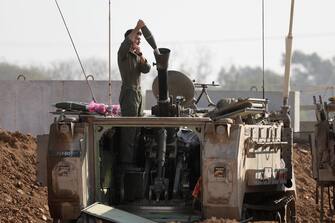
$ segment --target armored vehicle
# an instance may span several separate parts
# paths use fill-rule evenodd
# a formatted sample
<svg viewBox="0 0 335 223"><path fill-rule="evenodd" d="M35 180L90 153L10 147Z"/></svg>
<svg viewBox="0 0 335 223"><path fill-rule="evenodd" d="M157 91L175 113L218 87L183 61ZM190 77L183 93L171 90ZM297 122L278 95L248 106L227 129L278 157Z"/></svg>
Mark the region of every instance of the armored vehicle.
<svg viewBox="0 0 335 223"><path fill-rule="evenodd" d="M292 130L287 112L283 107L282 112L268 113L266 99L220 100L214 109L199 113L182 102L188 102L188 94L167 97L169 91L167 76L182 77L181 72L167 71L169 49L160 49L160 58L156 61L164 64L158 64L158 104L153 107L150 115L142 117L121 117L105 116L77 111L72 108L55 112L58 116L50 129L48 155L48 191L51 216L55 219L74 220L80 217L81 210L97 201L156 221L164 222L170 220L186 221L200 218L219 217L239 219L295 221L295 192L292 161ZM130 128L136 128L138 133L133 154L125 154L134 157L134 162L126 166L120 162L120 157L125 156L120 140L120 132Z"/></svg>
<svg viewBox="0 0 335 223"><path fill-rule="evenodd" d="M326 191L328 195L329 210L333 210L335 203L335 198L330 194L334 194L335 178L335 152L334 148L335 142L334 128L335 108L335 98L331 97L328 102L323 102L322 98L323 97L319 96L318 101L315 96L313 97L314 101L316 118L316 123L314 128L314 132L310 138L310 143L312 150L312 171L313 177L316 181L317 186L316 191L316 201L318 204L320 200L320 222L323 222L324 218L325 196Z"/></svg>
<svg viewBox="0 0 335 223"><path fill-rule="evenodd" d="M145 117L120 117L107 114L101 115L84 111L81 104L77 105L65 103L59 104L54 123L50 127L49 142L47 158L48 198L51 216L55 222L77 221L90 222L193 222L203 218L229 218L243 221L274 220L281 222L295 222L295 185L292 158L293 135L289 116L288 97L292 38L291 33L292 25L291 21L287 44L287 50L283 104L282 109L276 112L269 112L267 99L221 99L213 108L199 109L194 103L194 86L187 76L177 71L168 71L168 65L170 50L166 48L158 48L148 30L142 30L145 37L155 50L155 56L158 75L153 88L158 102ZM126 132L131 128L136 129L136 140L129 142L135 148L130 152L125 149L120 140L121 132ZM122 161L123 157L132 157L126 166ZM293 4L292 0L291 17L292 22Z"/></svg>

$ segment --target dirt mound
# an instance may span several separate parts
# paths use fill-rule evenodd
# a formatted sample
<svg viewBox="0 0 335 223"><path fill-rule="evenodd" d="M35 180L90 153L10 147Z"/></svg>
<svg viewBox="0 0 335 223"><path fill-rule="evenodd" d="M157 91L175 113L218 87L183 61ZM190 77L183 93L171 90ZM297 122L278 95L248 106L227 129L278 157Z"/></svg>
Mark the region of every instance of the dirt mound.
<svg viewBox="0 0 335 223"><path fill-rule="evenodd" d="M0 222L27 222L32 223L47 222L50 217L47 202L47 191L45 187L40 187L36 180L36 139L29 135L24 135L18 132L11 133L0 129L0 212Z"/></svg>
<svg viewBox="0 0 335 223"><path fill-rule="evenodd" d="M18 132L11 133L0 129L0 218L0 222L28 222L37 223L50 221L50 217L47 204L47 191L45 187L41 187L36 181L36 139L29 135L24 135ZM297 212L298 222L319 222L319 207L315 203L315 189L316 185L311 173L311 157L308 146L304 145L296 145L294 151L294 162L297 191ZM218 219L213 218L204 221L204 223L220 223L237 222L232 220ZM327 201L326 195L324 200Z"/></svg>
<svg viewBox="0 0 335 223"><path fill-rule="evenodd" d="M297 211L297 216L299 221L304 222L318 222L319 213L317 211L317 206L315 200L315 193L316 184L313 178L312 180L311 163L311 158L309 148L304 147L300 146L299 147L295 146L294 163L296 181L297 199L296 205Z"/></svg>
<svg viewBox="0 0 335 223"><path fill-rule="evenodd" d="M319 204L316 204L315 198L316 196L316 183L312 176L311 166L312 160L309 146L305 145L296 145L294 149L294 163L296 183L297 203L296 201L297 214L297 218L298 222L319 222L320 211ZM328 204L327 206L328 197L325 192L324 200L325 198L325 205L328 210ZM324 209L327 218L328 216L327 210L325 208L325 211Z"/></svg>

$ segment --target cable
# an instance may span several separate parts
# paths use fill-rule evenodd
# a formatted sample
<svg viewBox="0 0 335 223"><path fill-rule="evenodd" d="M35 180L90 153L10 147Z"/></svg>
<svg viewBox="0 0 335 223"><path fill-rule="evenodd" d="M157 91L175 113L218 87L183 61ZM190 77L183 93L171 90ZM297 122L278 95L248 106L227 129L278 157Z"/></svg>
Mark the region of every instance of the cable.
<svg viewBox="0 0 335 223"><path fill-rule="evenodd" d="M96 102L92 89L89 82L85 71L81 61L78 53L73 40L67 25L65 19L61 10L58 4L57 0L55 0L55 2L59 11L59 12L61 16L66 29L71 41L73 47L75 52L81 68L88 86L91 93L92 98L94 102Z"/></svg>

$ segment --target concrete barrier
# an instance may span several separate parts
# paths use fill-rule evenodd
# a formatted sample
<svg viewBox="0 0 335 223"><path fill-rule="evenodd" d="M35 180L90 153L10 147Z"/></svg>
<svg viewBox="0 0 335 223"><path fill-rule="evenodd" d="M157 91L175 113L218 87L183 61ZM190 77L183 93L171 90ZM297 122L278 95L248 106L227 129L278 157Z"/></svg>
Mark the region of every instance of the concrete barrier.
<svg viewBox="0 0 335 223"><path fill-rule="evenodd" d="M0 91L1 95L0 100L0 128L12 131L19 131L23 133L28 133L34 135L48 134L50 125L54 117L50 112L56 109L51 105L61 101L71 101L90 102L92 99L86 81L66 81L46 80L40 81L18 80L10 80L6 81L0 81ZM262 98L262 92L238 91L208 90L209 95L215 103L223 97L254 97ZM299 125L300 118L299 114L300 100L300 92L291 92L289 101L291 108L291 115L294 131L298 132L300 128ZM108 81L90 81L97 102L108 104ZM266 96L269 100L269 111L279 110L282 104L282 92L266 92ZM112 81L112 103L117 105L121 86L121 81ZM146 95L144 99L145 104L144 108L150 110L152 106L156 104L156 100L151 91L146 91ZM199 107L206 107L208 104L204 96L199 102Z"/></svg>
<svg viewBox="0 0 335 223"><path fill-rule="evenodd" d="M40 81L18 80L9 80L7 81L0 81L0 91L1 95L0 100L0 127L12 131L19 131L23 133L35 135L46 134L48 133L50 124L53 120L53 115L49 113L56 109L51 105L61 101L73 101L90 102L92 99L89 89L85 81L66 81L46 80ZM97 102L108 104L108 81L90 81ZM117 105L121 85L121 81L112 81L112 103Z"/></svg>

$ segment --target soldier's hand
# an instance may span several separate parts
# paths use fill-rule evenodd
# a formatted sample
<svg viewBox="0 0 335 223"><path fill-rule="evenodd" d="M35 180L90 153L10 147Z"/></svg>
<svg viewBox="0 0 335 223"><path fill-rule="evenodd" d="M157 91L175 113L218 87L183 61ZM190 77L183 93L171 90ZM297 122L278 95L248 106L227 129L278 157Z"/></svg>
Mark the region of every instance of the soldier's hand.
<svg viewBox="0 0 335 223"><path fill-rule="evenodd" d="M136 54L140 54L141 52L140 46L135 44L133 46L134 51Z"/></svg>
<svg viewBox="0 0 335 223"><path fill-rule="evenodd" d="M137 23L136 27L139 29L143 28L145 25L144 21L140 19L139 19Z"/></svg>

